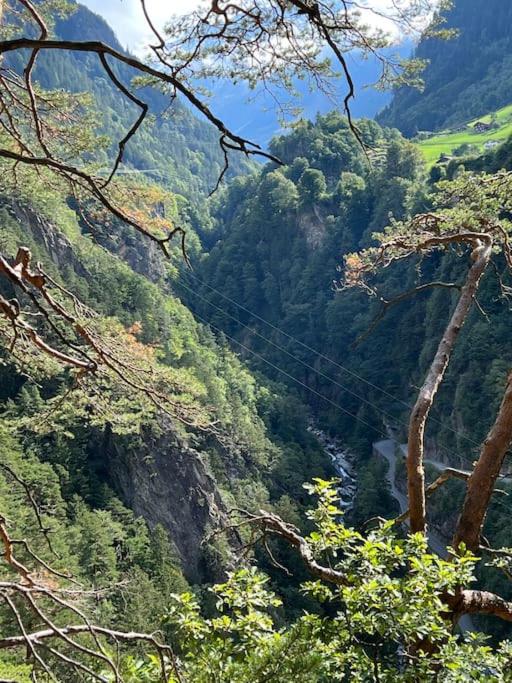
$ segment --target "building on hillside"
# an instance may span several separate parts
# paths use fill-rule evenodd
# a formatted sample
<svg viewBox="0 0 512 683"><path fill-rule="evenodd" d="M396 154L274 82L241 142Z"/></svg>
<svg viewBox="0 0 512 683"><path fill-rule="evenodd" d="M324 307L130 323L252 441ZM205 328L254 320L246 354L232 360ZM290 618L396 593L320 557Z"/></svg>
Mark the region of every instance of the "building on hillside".
<svg viewBox="0 0 512 683"><path fill-rule="evenodd" d="M436 163L439 164L444 164L450 162L453 157L445 153L442 153Z"/></svg>
<svg viewBox="0 0 512 683"><path fill-rule="evenodd" d="M424 140L428 139L434 135L434 131L421 130L423 131L418 131L415 137L416 140Z"/></svg>
<svg viewBox="0 0 512 683"><path fill-rule="evenodd" d="M498 141L494 140L490 140L490 141L485 142L484 147L487 150L489 150L499 146L500 143Z"/></svg>
<svg viewBox="0 0 512 683"><path fill-rule="evenodd" d="M491 130L492 126L489 122L489 124L482 121L478 121L473 127L474 131L480 133L487 132Z"/></svg>

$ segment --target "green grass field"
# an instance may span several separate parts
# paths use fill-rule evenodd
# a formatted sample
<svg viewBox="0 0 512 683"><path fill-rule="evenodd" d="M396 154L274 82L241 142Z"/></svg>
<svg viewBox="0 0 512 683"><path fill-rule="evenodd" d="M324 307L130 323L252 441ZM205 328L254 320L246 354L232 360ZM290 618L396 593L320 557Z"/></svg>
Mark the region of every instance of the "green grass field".
<svg viewBox="0 0 512 683"><path fill-rule="evenodd" d="M490 123L493 115L489 114L469 122L464 130L453 132L441 132L430 138L415 142L422 152L429 167L435 164L442 154L451 155L454 150L464 144L476 145L481 153L485 151L484 144L489 141L504 142L512 133L512 105L508 105L496 112L494 116L499 127L487 132L477 133L473 131L473 125L478 121Z"/></svg>

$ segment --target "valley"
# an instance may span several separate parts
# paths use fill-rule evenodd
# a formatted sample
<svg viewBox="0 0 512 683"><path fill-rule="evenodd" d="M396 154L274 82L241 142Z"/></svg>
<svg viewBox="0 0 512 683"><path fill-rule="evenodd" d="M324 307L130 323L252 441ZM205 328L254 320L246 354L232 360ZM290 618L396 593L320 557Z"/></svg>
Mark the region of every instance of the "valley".
<svg viewBox="0 0 512 683"><path fill-rule="evenodd" d="M512 565L510 448L512 444L512 317L512 137L510 7L498 0L445 3L364 4L256 1L185 6L162 28L151 20L150 3L140 5L151 38L145 53L129 54L101 15L72 0L0 0L0 681L23 683L335 683L511 681ZM250 98L261 90L269 110L262 112ZM457 474L430 486L447 466ZM281 98L290 98L284 126Z"/></svg>
<svg viewBox="0 0 512 683"><path fill-rule="evenodd" d="M444 158L445 163L454 156L480 156L489 150L494 149L507 140L512 133L512 105L508 105L495 112L486 115L472 121L459 125L456 130L442 131L436 134L420 133L415 140L425 158L428 168ZM476 131L475 126L481 129Z"/></svg>

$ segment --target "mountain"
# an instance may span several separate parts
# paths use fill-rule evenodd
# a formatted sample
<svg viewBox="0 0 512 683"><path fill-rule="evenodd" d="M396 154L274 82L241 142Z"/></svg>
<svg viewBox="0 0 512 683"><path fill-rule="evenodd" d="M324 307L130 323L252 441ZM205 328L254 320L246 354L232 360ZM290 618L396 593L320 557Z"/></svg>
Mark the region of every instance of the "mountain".
<svg viewBox="0 0 512 683"><path fill-rule="evenodd" d="M401 401L410 400L409 383L402 380L415 370L414 348L406 356L387 326L375 345L370 343L355 351L350 346L371 320L366 296L355 293L335 294L332 284L344 254L367 242L370 232L385 226L390 210L399 218L413 198L423 173L423 162L416 149L397 133L365 119L359 122L362 137L372 149L374 163L370 166L360 146L350 132L346 119L335 111L317 118L316 123L301 121L287 134L273 139L270 149L287 163L283 170L268 166L260 173L236 179L218 202L215 217L217 224L217 244L195 264L192 275L185 273L173 285L192 310L250 350L243 355L262 372L295 388L311 407L319 424L352 448L356 458L358 475L367 481L356 502L355 518L362 519L369 508L385 514L390 502L380 483L384 464L371 460L371 444L383 434L381 407L395 420L402 419ZM382 391L397 397L391 402Z"/></svg>
<svg viewBox="0 0 512 683"><path fill-rule="evenodd" d="M329 464L307 429L305 416L297 421L294 438L294 476L289 476L286 452L270 440L269 424L279 431L280 410L274 402L282 403L277 388L257 381L223 343L216 342L210 330L196 322L184 305L169 292L164 272L157 276L155 254L145 251L145 274L137 274L124 261L81 235L77 216L56 196L45 209L38 204L39 188L33 185L31 197L0 198L2 244L27 246L58 280L74 290L111 326L121 323L125 329L136 328L139 341L158 350L161 365L172 368L188 389L191 410L201 412L205 406L215 406L220 431L225 434L216 441L207 430L204 435L146 407L139 411L114 398L121 386L104 389L112 402L113 413L83 409L81 397L62 396L63 403L53 411L53 428L24 432L24 446L45 454L42 460L60 476L66 499L74 495L93 510L105 510L117 496L152 528L160 525L169 535L187 579L193 582L204 581L214 570L206 564L200 543L215 515L222 515L228 504L240 494L239 503L245 505L245 496L256 486L251 495L263 495L262 502L271 504L271 488L279 499L287 489L297 500L304 478L299 474L303 439L305 468L321 473ZM15 369L8 359L1 368L4 413L0 421L0 430L10 422L4 411L7 404L12 418L29 395L34 404L34 417L58 397L65 383L65 373L58 381L42 379L36 387ZM304 409L290 396L298 415ZM3 295L10 294L9 287L1 284Z"/></svg>
<svg viewBox="0 0 512 683"><path fill-rule="evenodd" d="M28 311L22 335L5 315L0 320L0 527L5 559L0 621L8 625L1 639L0 679L28 682L36 655L22 672L8 650L13 637L28 652L56 657L56 680L69 681L70 656L97 642L115 643L122 628L138 647L119 646L111 672L104 669L107 646L83 673L98 680L281 681L383 678L486 680L510 666L510 648L480 647L453 636L447 606L457 621L474 572L472 557L453 555L445 562L426 553L428 537L411 537L381 522L406 506L403 450L411 406L452 311L470 258L463 249L433 251L425 259L413 241L407 262L394 257L368 290L341 285L340 268L345 256L377 244L375 234L434 207L438 190L417 147L394 127L363 118L357 123L363 146L337 109L294 122L269 140L269 149L283 164L233 162L228 182L210 199L206 196L222 165L215 132L180 103L164 118L162 94L145 90L153 116L129 146L123 172L148 172L156 200L149 211L183 223L192 237L191 269L173 255L165 261L155 245L114 220L88 222L64 187L29 168L3 178L0 187L0 247L10 264L22 245L48 274L42 298L41 277L21 261L0 280L3 311ZM494 275L505 273L505 258L496 252L465 324L427 427L427 477L432 482L446 465L459 468L458 477L434 488L427 518L445 552L464 493L466 475L496 413L512 361L510 312ZM93 54L42 54L36 75L41 87L93 93L99 132L111 138L99 161L110 163L115 142L132 122L136 110L104 76ZM121 49L103 19L80 7L55 27L62 38L101 38ZM226 85L219 108L231 123L266 139L276 122L238 106L240 94ZM81 609L112 632L70 628L60 660L45 643L55 643L70 618L49 592L66 584L69 570L78 584L57 594L70 597L73 623ZM511 547L512 496L492 500L485 522L485 537L492 547ZM512 166L511 141L479 158L450 161L438 176L460 177L462 164L477 172ZM99 360L78 373L58 362L35 332L77 355L86 349ZM508 599L511 588L488 562L478 564L477 581ZM451 92L453 67L442 75L455 116L468 88ZM171 642L163 657L149 657L137 635L146 631L148 643ZM51 621L23 600L41 594L50 604ZM470 623L498 638L511 633L482 622ZM38 566L36 583L15 557ZM419 282L444 283L443 287L413 293ZM325 106L321 95L308 100L309 113ZM304 489L318 497L318 508L311 511ZM29 643L22 627L24 619L37 634ZM17 272L32 284L19 294ZM133 72L120 66L117 76L128 83ZM469 212L463 216L465 231L477 224ZM425 117L437 87L426 92ZM387 457L375 444L392 442ZM419 650L426 637L434 657ZM485 99L488 85L486 76L478 82ZM390 117L401 90L381 118ZM353 271L366 264L352 254ZM493 30L496 16L480 15ZM156 667L178 667L160 676ZM17 540L5 540L7 524ZM12 592L13 576L23 580Z"/></svg>
<svg viewBox="0 0 512 683"><path fill-rule="evenodd" d="M137 134L126 147L121 173L141 172L147 177L183 197L182 210L196 232L206 234L211 227L207 207L207 196L215 185L224 164L218 134L208 122L201 120L184 104L178 100L169 110L167 98L155 89L143 88L142 96L148 104L150 113ZM113 141L109 149L98 151L97 160L105 165L105 173L117 147L117 141L121 139L139 115L139 109L123 95L105 75L98 57L87 53L61 53L57 51L47 51L39 56L34 78L44 87L48 89L62 89L78 93L87 92L92 95L95 109L98 113L98 133L107 135ZM69 16L55 21L55 35L62 39L77 40L99 39L124 52L108 24L98 15L77 3ZM249 169L251 165L239 154L231 158L228 178ZM128 85L135 74L129 66L119 64L117 71L120 80ZM9 57L9 64L18 70L22 68L21 57Z"/></svg>
<svg viewBox="0 0 512 683"><path fill-rule="evenodd" d="M99 587L120 586L93 607L98 620L134 629L154 629L154 618L170 606L172 592L220 579L233 561L233 550L242 543L236 533L227 540L210 536L215 525L228 522L227 510L257 505L269 510L286 510L296 521L304 517L303 481L335 474L330 460L317 438L308 431L308 410L298 396L282 384L252 373L223 339L194 317L171 287L179 268L162 259L156 247L117 225L109 225L97 244L62 188L48 187L36 173L16 193L0 190L0 245L10 261L20 246L26 246L59 285L73 292L98 314L93 316L98 334L108 333L115 348L117 336L127 340L124 374L143 356L151 365L144 378L163 373L171 405L181 405L198 419L185 421L145 400L136 387L123 384L123 373L102 381L98 396L77 382L69 387L69 372L44 363L28 375L23 368L23 353L6 341L4 325L0 330L0 441L3 462L29 481L37 498L48 502L41 514L49 522L60 560L82 582ZM206 234L210 221L206 195L222 164L215 132L179 103L170 117L148 122L127 151L126 168L159 170L154 179L166 172L176 213L193 228ZM103 76L93 55L53 54L41 58L36 75L41 86L93 94L99 114L99 130L117 136L132 121L133 109ZM29 541L42 557L49 558L43 538L34 530L30 503L12 489L10 474L0 471L0 507L12 511L15 532ZM112 32L103 20L80 6L68 19L56 23L61 38L98 36L118 47ZM293 597L289 610L298 610L308 601L296 592L293 583L285 588ZM164 102L159 93L145 92L155 112ZM0 292L8 300L17 294L3 277ZM249 168L240 160L233 164L233 172ZM121 69L119 75L128 82L131 73Z"/></svg>
<svg viewBox="0 0 512 683"><path fill-rule="evenodd" d="M425 86L423 92L405 86L394 93L393 100L377 118L382 125L396 127L409 137L420 131L431 131L454 126L510 104L512 81L512 38L509 28L512 18L512 4L499 0L493 0L483 3L478 0L455 0L452 8L445 13L445 28L458 29L458 36L447 41L432 39L421 41L416 51L415 56L428 62L423 75Z"/></svg>
<svg viewBox="0 0 512 683"><path fill-rule="evenodd" d="M378 428L381 423L380 415L356 395L379 403L382 399L376 392L318 357L302 343L369 378L377 376L382 365L383 341L354 351L349 347L368 321L366 297L352 293L336 294L332 286L344 254L355 250L368 241L372 232L385 227L390 212L400 219L418 190L423 174L423 163L419 152L395 131L384 129L372 121L360 120L359 125L364 141L372 148L374 163L369 165L358 142L350 133L346 119L335 111L317 118L316 122L300 122L289 133L273 139L270 149L287 163L283 170L266 166L262 173L236 179L219 202L215 213L218 243L208 254L201 257L192 276L183 275L191 291L181 290L189 306L224 330L288 371L301 382L338 403L360 418L362 423L305 389L302 396L311 402L326 425L358 447L358 452L368 456L374 434L363 425L366 420ZM407 368L402 345L395 348L389 339L387 368L377 384L402 400L410 399L408 385L399 378L414 368L413 351ZM197 296L194 275L205 283ZM330 375L355 394L330 383ZM260 364L261 370L276 377L280 374ZM325 372L328 377L317 376L315 369ZM251 334L252 329L262 334L264 339ZM399 401L388 408L395 413Z"/></svg>

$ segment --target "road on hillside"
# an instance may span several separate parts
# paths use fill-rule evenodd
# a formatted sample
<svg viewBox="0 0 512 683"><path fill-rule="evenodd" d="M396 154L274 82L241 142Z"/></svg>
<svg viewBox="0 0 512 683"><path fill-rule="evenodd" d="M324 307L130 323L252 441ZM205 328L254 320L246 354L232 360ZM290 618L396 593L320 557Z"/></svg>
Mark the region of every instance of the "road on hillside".
<svg viewBox="0 0 512 683"><path fill-rule="evenodd" d="M406 495L398 489L395 482L396 476L396 464L397 458L396 454L397 442L392 439L388 439L373 443L374 452L384 458L388 464L388 468L386 477L389 484L392 496L398 501L401 514L408 509L408 500ZM447 542L438 532L433 529L429 529L427 533L428 544L430 549L439 556L444 559L448 558L447 547ZM468 615L463 615L459 620L459 627L463 632L476 630L472 621ZM425 462L427 462L441 469L445 468L446 464L430 460Z"/></svg>

